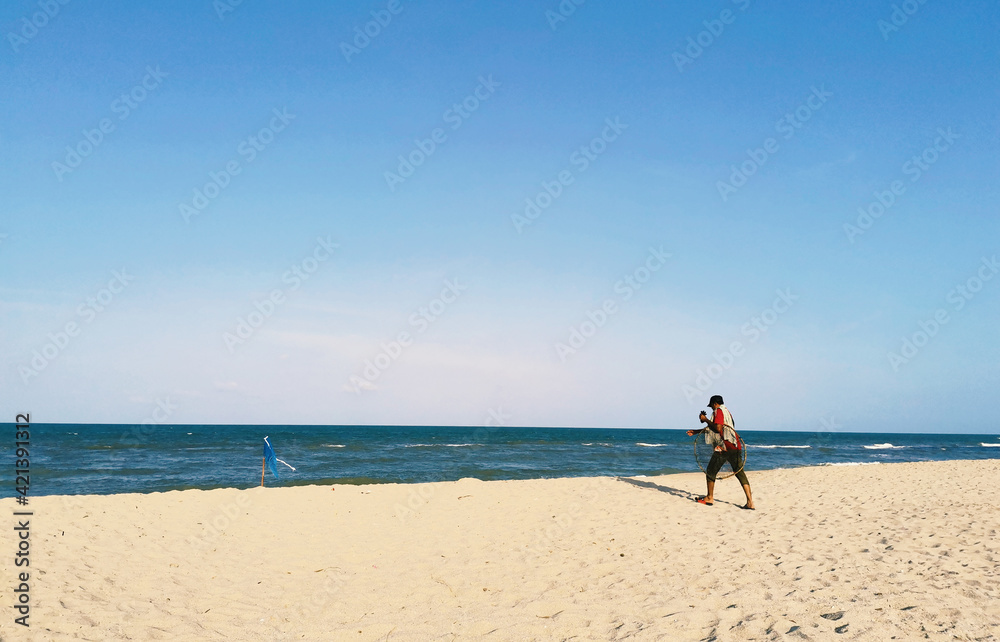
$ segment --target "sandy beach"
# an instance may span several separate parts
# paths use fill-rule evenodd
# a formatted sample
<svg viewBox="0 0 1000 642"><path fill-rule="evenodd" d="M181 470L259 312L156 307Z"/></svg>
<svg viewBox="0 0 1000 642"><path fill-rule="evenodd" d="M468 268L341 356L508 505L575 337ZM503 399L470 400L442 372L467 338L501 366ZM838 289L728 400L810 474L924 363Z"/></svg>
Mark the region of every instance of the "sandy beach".
<svg viewBox="0 0 1000 642"><path fill-rule="evenodd" d="M739 510L743 493L734 479L719 481L715 507L700 506L691 500L705 489L702 474L639 478L588 478L485 482L472 479L431 484L237 489L100 496L55 496L30 498L30 629L17 625L10 590L2 592L2 640L455 640L825 640L1000 639L1000 503L995 490L1000 461L988 460L788 469L750 473L758 511ZM14 501L3 499L6 520L2 571L5 587L17 580Z"/></svg>

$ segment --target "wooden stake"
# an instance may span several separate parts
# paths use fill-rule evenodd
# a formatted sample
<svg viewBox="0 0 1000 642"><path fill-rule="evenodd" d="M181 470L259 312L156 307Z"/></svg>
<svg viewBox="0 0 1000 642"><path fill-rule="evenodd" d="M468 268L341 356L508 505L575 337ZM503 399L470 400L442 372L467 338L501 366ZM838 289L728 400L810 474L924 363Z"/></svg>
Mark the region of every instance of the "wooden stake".
<svg viewBox="0 0 1000 642"><path fill-rule="evenodd" d="M264 485L265 464L266 459L262 457L262 468L261 483L261 487L265 486Z"/></svg>

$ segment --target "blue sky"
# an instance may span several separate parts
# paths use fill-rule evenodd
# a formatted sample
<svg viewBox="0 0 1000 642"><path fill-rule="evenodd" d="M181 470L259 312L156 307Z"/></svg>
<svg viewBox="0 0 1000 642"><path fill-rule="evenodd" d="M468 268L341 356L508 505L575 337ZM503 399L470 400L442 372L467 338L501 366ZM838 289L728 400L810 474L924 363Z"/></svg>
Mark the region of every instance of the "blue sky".
<svg viewBox="0 0 1000 642"><path fill-rule="evenodd" d="M746 429L973 432L1000 431L991 413L980 423L972 409L998 387L1000 293L997 201L1000 10L995 3L788 2L630 3L531 1L485 6L456 2L289 3L178 1L163 9L139 3L15 2L0 7L0 328L4 417L30 410L35 421L479 425L499 408L509 425L689 428L710 394L720 393ZM399 156L421 163L402 177ZM860 207L879 215L858 221Z"/></svg>

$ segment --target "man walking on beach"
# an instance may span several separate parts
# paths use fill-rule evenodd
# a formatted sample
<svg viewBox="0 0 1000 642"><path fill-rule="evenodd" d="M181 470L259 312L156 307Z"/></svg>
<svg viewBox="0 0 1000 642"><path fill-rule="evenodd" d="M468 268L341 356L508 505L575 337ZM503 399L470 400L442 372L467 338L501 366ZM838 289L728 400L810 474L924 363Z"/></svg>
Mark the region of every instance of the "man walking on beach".
<svg viewBox="0 0 1000 642"><path fill-rule="evenodd" d="M699 420L708 425L700 431L688 430L687 435L706 434L706 442L716 446L706 471L707 495L695 501L710 506L714 504L714 489L717 474L726 461L730 464L745 493L747 502L741 509L754 510L750 484L743 469L744 455L743 451L744 445L735 431L735 424L731 414L724 404L722 396L713 394L707 406L713 409L713 416L710 420L704 411L700 414Z"/></svg>

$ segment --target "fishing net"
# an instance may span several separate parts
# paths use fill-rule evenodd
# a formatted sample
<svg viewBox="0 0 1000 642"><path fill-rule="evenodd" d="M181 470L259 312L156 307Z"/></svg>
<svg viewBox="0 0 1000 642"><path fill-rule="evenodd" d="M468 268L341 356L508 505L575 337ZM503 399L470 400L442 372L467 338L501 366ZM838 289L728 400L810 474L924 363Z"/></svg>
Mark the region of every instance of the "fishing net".
<svg viewBox="0 0 1000 642"><path fill-rule="evenodd" d="M706 438L704 433L697 433L694 438L694 453L695 459L699 467L703 472L707 472L711 458L715 454L717 446L711 443L706 443ZM747 451L746 443L742 439L737 433L737 437L742 445L742 448L738 451L738 467L733 470L728 459L724 462L722 467L716 475L716 480L726 479L735 475L744 469L746 461Z"/></svg>

